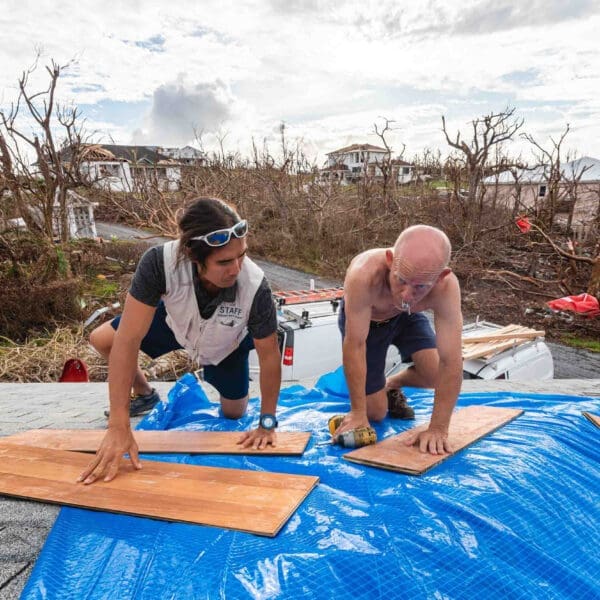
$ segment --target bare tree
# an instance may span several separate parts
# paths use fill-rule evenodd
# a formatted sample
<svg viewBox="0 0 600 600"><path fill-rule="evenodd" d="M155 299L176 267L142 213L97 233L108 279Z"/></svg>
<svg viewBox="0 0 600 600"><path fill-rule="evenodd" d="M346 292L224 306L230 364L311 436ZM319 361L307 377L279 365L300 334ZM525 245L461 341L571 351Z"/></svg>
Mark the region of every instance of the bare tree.
<svg viewBox="0 0 600 600"><path fill-rule="evenodd" d="M392 156L392 150L389 144L386 136L395 129L392 125L396 122L385 117L379 117L383 120L383 124L374 123L373 128L374 133L378 136L387 152L381 160L377 159L374 165L379 168L382 174L382 191L385 208L389 207L390 188L394 188L397 180L397 176L394 172L394 162ZM405 150L405 143L398 157L401 159Z"/></svg>
<svg viewBox="0 0 600 600"><path fill-rule="evenodd" d="M483 206L483 191L481 183L484 177L507 168L507 162L497 163L493 161L495 152L501 145L510 140L523 125L524 120L514 117L515 109L508 107L501 112L489 114L471 121L472 132L470 140L466 141L459 130L452 140L447 131L445 116L442 116L442 129L448 145L456 150L464 159L468 189L466 200L470 212L477 210L481 213Z"/></svg>
<svg viewBox="0 0 600 600"><path fill-rule="evenodd" d="M67 200L69 190L90 184L89 178L81 171L82 153L85 147L85 134L77 107L58 105L55 97L57 84L61 74L69 65L60 66L53 59L46 69L49 79L47 88L37 91L30 91L30 77L37 68L39 55L33 66L24 71L18 81L18 97L8 110L0 110L0 166L1 174L14 199L18 212L31 230L37 231L50 240L54 237L56 221L58 221L61 240L66 241L69 236ZM20 120L23 116L33 120L33 132L27 133ZM56 136L59 131L63 139L57 141ZM58 220L54 212L58 205Z"/></svg>
<svg viewBox="0 0 600 600"><path fill-rule="evenodd" d="M564 200L566 201L567 215L566 228L567 232L571 231L573 224L574 213L577 201L579 197L579 193L581 181L584 175L591 167L591 165L587 165L580 161L578 165L574 160L570 169L564 169L561 174L562 181L564 189Z"/></svg>
<svg viewBox="0 0 600 600"><path fill-rule="evenodd" d="M525 169L517 165L511 165L507 168L512 177L513 182L512 193L512 210L511 215L513 219L521 212L526 212L527 208L522 201L523 185L523 180Z"/></svg>
<svg viewBox="0 0 600 600"><path fill-rule="evenodd" d="M522 137L531 143L537 150L537 166L543 173L544 179L547 183L547 192L538 213L538 217L545 227L552 228L558 204L565 190L561 189L562 169L562 145L570 129L567 123L565 129L557 140L550 138L550 148L545 148L539 143L530 134L522 134Z"/></svg>
<svg viewBox="0 0 600 600"><path fill-rule="evenodd" d="M574 248L573 243L569 244L569 251L566 251L559 247L557 243L538 225L532 224L533 229L539 232L550 245L557 254L569 260L571 264L584 263L591 265L591 272L587 287L587 293L600 299L600 240L596 243L591 256L583 256L574 253Z"/></svg>

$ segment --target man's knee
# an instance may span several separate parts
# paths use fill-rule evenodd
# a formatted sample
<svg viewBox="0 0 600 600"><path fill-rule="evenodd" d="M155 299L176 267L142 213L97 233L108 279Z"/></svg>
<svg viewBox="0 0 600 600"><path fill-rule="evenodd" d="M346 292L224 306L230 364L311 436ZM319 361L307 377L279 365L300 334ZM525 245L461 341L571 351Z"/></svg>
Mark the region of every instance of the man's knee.
<svg viewBox="0 0 600 600"><path fill-rule="evenodd" d="M89 342L97 351L106 356L109 354L113 344L115 332L109 321L92 330L89 337Z"/></svg>
<svg viewBox="0 0 600 600"><path fill-rule="evenodd" d="M388 413L387 407L383 408L379 407L369 407L367 411L367 417L369 421L380 422L384 420Z"/></svg>
<svg viewBox="0 0 600 600"><path fill-rule="evenodd" d="M369 421L379 422L384 420L387 415L388 410L387 401L387 395L385 389L384 389L367 396L367 417Z"/></svg>
<svg viewBox="0 0 600 600"><path fill-rule="evenodd" d="M242 417L245 413L247 408L248 396L238 400L232 400L221 397L221 405L222 413L225 418L232 419L238 419Z"/></svg>
<svg viewBox="0 0 600 600"><path fill-rule="evenodd" d="M413 360L414 368L420 380L423 387L431 388L435 388L439 369L439 357L437 349L434 348L430 349L422 350L413 354Z"/></svg>

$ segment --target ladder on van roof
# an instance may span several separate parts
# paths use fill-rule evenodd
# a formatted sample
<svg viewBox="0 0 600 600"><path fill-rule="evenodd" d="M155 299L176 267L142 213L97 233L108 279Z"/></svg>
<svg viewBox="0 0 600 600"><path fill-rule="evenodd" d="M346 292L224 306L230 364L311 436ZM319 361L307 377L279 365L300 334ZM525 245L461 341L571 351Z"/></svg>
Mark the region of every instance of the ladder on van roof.
<svg viewBox="0 0 600 600"><path fill-rule="evenodd" d="M273 297L279 305L289 305L310 302L314 302L326 300L340 300L343 296L343 287L335 287L333 288L321 288L313 290L296 290L278 291L273 293Z"/></svg>

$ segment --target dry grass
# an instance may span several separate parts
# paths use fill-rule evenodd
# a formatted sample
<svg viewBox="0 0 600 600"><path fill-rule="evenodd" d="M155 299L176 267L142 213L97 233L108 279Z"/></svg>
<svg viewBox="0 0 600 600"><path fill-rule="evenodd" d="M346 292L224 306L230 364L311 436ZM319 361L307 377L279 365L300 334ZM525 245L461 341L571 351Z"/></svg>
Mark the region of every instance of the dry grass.
<svg viewBox="0 0 600 600"><path fill-rule="evenodd" d="M65 362L68 358L78 358L87 364L90 381L107 381L107 362L87 343L87 336L84 332L82 326L74 327L58 326L50 332L29 338L25 342L18 344L6 338L0 338L0 382L58 382ZM150 380L174 380L183 374L198 368L189 359L185 352L179 351L154 360L140 353L140 366Z"/></svg>
<svg viewBox="0 0 600 600"><path fill-rule="evenodd" d="M0 382L47 382L58 381L65 361L69 358L79 358L85 361L90 371L90 375L99 375L101 359L91 348L82 336L82 328L59 326L50 333L30 338L23 343L18 344L7 338L1 338L3 344L0 348Z"/></svg>

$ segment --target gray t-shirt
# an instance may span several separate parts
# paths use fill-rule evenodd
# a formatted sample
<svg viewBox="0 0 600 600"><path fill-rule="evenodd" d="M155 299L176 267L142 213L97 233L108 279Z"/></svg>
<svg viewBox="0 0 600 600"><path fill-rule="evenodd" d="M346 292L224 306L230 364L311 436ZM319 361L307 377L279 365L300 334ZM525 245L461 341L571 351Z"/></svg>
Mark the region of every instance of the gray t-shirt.
<svg viewBox="0 0 600 600"><path fill-rule="evenodd" d="M162 297L166 292L166 280L164 266L164 255L163 246L155 246L146 251L138 264L130 286L129 293L137 300L147 305L156 307ZM271 289L265 277L263 278L252 303L248 324L248 331L253 338L260 339L267 337L276 331L277 327L276 307L273 301ZM193 271L194 287L199 310L203 319L209 319L222 301L234 301L236 292L237 283L228 288L223 288L214 298L209 294L202 284L194 267L189 265Z"/></svg>

